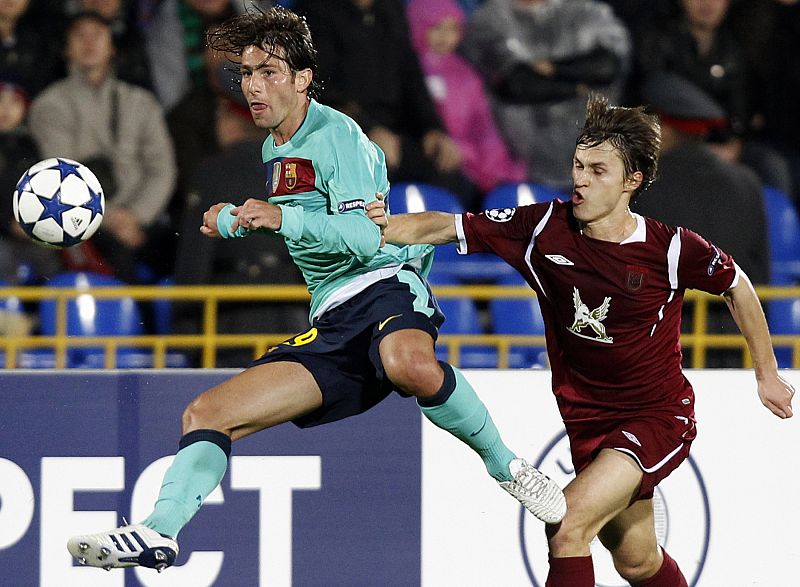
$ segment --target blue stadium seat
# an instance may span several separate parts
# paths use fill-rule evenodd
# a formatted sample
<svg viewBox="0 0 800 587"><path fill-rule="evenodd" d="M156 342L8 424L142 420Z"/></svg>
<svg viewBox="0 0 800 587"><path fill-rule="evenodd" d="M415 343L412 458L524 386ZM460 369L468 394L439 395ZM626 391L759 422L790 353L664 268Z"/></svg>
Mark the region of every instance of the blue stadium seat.
<svg viewBox="0 0 800 587"><path fill-rule="evenodd" d="M68 336L121 336L140 335L144 333L143 323L137 303L132 298L110 299L97 299L91 295L91 287L118 287L126 285L114 277L88 272L65 272L54 277L47 282L47 287L74 287L87 292L68 302L66 332ZM74 347L67 350L66 364L67 368L103 368L105 352L102 347ZM147 367L152 365L152 354L149 350L137 348L118 348L116 360L119 368ZM41 334L45 336L55 336L57 328L57 302L53 299L41 301L39 312ZM34 368L50 368L55 366L55 352L51 349L37 349L22 353L20 366Z"/></svg>
<svg viewBox="0 0 800 587"><path fill-rule="evenodd" d="M521 206L550 201L557 198L566 199L566 195L541 184L529 183L507 183L496 187L487 194L484 199L484 208L489 209L514 208Z"/></svg>
<svg viewBox="0 0 800 587"><path fill-rule="evenodd" d="M167 298L163 298L152 301L154 324L154 329L157 334L162 335L168 335L172 333L173 303L171 299ZM164 277L156 282L156 285L163 287L175 286L175 279L172 277Z"/></svg>
<svg viewBox="0 0 800 587"><path fill-rule="evenodd" d="M437 298L438 304L446 319L439 334L468 335L476 335L484 333L477 304L471 297L459 297L457 298ZM459 364L461 368L493 368L497 366L498 360L496 347L470 346L460 346ZM436 350L437 359L448 361L449 347L439 343ZM445 285L457 285L456 281L451 281Z"/></svg>
<svg viewBox="0 0 800 587"><path fill-rule="evenodd" d="M537 297L532 294L525 298L502 298L494 299L489 302L489 309L492 322L492 327L495 334L523 335L544 335L544 325ZM545 347L521 346L514 345L509 350L509 368L544 368L548 365ZM501 281L500 285L526 285L521 276L516 274Z"/></svg>
<svg viewBox="0 0 800 587"><path fill-rule="evenodd" d="M1 309L7 312L18 313L24 312L23 304L19 298L15 297L10 297L6 298L0 298L0 309ZM7 281L0 279L0 287L10 287L11 285Z"/></svg>
<svg viewBox="0 0 800 587"><path fill-rule="evenodd" d="M766 313L771 334L780 335L800 335L800 299L787 299L783 300L772 300L767 303ZM780 368L792 368L792 347L775 347L775 354Z"/></svg>
<svg viewBox="0 0 800 587"><path fill-rule="evenodd" d="M113 277L87 272L65 272L47 281L47 287L74 287L86 289L86 293L68 302L66 331L68 336L132 336L144 334L144 326L138 304L130 296L119 299L97 299L91 295L91 287L117 287L126 285ZM105 364L105 350L101 347L72 347L67 350L66 364L67 368L103 368ZM146 368L154 366L153 353L148 349L132 347L118 347L116 358L117 368ZM19 366L25 368L55 368L55 349L33 349L20 353ZM45 336L55 336L57 325L57 304L55 300L45 300L40 304L39 313L41 334ZM168 353L167 366L184 366L185 362L180 356L172 356Z"/></svg>
<svg viewBox="0 0 800 587"><path fill-rule="evenodd" d="M457 214L464 211L463 207L455 194L443 188L423 183L396 183L391 186L388 201L390 212L394 214L412 213L432 210Z"/></svg>
<svg viewBox="0 0 800 587"><path fill-rule="evenodd" d="M767 216L771 267L770 284L775 285L795 285L800 279L800 219L797 211L789 197L778 189L764 186L763 191ZM800 335L800 299L785 299L783 300L771 300L765 305L771 334ZM787 368L792 366L792 349L787 347L774 349L780 367Z"/></svg>
<svg viewBox="0 0 800 587"><path fill-rule="evenodd" d="M769 187L764 187L763 191L767 217L771 264L771 276L770 281L772 285L788 285L797 283L800 278L800 219L794 205L787 195L779 190Z"/></svg>
<svg viewBox="0 0 800 587"><path fill-rule="evenodd" d="M455 280L459 283L489 283L497 281L500 277L514 272L504 261L490 254L479 253L470 255L459 255L455 244L436 246L436 260L429 276L429 281L434 284L447 284ZM389 206L391 213L396 214L430 211L439 211L457 214L465 212L456 195L440 187L418 183L399 183L392 186L389 198Z"/></svg>

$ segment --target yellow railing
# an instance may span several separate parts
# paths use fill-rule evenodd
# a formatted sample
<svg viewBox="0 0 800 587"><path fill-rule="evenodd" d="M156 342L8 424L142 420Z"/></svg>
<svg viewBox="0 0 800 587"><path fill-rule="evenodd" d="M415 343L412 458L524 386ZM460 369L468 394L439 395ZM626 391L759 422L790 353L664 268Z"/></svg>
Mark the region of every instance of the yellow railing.
<svg viewBox="0 0 800 587"><path fill-rule="evenodd" d="M24 303L52 299L56 302L57 329L54 336L6 336L0 339L0 349L5 350L5 368L15 368L18 351L37 348L55 348L55 367L65 367L67 348L82 347L103 347L105 351L105 368L115 368L116 351L120 346L153 349L155 369L165 367L167 350L199 349L201 353L200 365L206 368L215 367L217 349L232 348L251 348L255 357L261 356L266 349L296 333L226 334L217 332L217 321L220 302L279 302L308 301L308 294L303 286L286 285L266 286L169 286L93 287L89 289L42 287L20 287L0 288L0 300L16 297ZM116 299L128 297L140 302L165 301L202 303L203 327L201 333L192 335L179 334L114 337L100 336L66 336L66 311L68 301L88 293L96 299ZM695 307L692 331L681 336L684 352L690 353L692 367L703 368L706 363L706 354L709 349L731 348L742 350L742 366L750 367L753 363L740 334L710 334L706 328L709 303L724 303L720 297L689 291L685 299ZM492 335L441 335L438 341L448 349L448 360L457 365L463 348L473 346L489 346L498 348L498 367L507 368L509 349L513 346L545 346L544 336ZM439 298L470 297L478 301L485 301L497 298L525 298L534 294L525 286L471 286L435 286L434 291ZM758 289L762 301L800 297L799 287L762 287ZM793 366L800 369L800 335L773 335L774 345L792 348Z"/></svg>

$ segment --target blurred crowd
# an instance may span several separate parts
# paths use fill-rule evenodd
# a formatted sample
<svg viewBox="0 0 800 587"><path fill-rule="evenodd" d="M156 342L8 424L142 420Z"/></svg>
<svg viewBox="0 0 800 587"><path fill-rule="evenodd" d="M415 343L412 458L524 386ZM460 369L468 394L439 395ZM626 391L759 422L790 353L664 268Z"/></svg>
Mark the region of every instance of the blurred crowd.
<svg viewBox="0 0 800 587"><path fill-rule="evenodd" d="M765 186L779 190L800 208L800 34L800 0L289 0L279 3L306 16L317 46L324 87L321 101L350 114L385 152L392 183L415 182L443 187L457 196L465 210L478 211L491 190L508 183L531 182L568 195L574 142L589 92L600 92L619 105L645 104L660 116L664 127L664 152L659 181L636 204L637 211L700 231L734 254L756 283L768 283L767 223L762 191ZM217 201L239 201L264 194L260 144L265 135L253 125L227 56L207 52L204 35L217 24L242 11L269 7L272 2L255 0L0 0L0 176L8 201L0 215L0 280L37 285L62 270L87 270L112 275L126 283L300 283L279 237L234 247L202 238L198 230L203 210ZM64 252L35 247L13 223L10 198L19 176L34 162L55 155L77 160L92 168L104 187L108 211L96 238Z"/></svg>

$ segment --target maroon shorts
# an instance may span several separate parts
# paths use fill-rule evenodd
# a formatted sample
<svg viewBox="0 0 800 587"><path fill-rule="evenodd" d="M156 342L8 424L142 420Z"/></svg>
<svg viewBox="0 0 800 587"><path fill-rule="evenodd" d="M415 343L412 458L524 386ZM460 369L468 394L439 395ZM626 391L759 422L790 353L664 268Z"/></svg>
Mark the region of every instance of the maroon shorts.
<svg viewBox="0 0 800 587"><path fill-rule="evenodd" d="M655 486L675 469L688 457L691 443L696 436L695 419L679 414L647 412L634 415L628 418L593 420L566 423L566 428L570 443L572 458L576 473L587 467L602 449L610 448L628 455L634 459L644 474L640 487L632 501L652 498Z"/></svg>

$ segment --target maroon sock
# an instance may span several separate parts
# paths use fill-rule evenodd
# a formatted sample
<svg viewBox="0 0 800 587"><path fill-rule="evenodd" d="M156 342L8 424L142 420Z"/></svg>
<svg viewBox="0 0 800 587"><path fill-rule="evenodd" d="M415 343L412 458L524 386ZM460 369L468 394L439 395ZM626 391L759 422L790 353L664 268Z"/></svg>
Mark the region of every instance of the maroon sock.
<svg viewBox="0 0 800 587"><path fill-rule="evenodd" d="M674 560L673 560L662 547L663 558L663 562L656 574L649 578L635 583L635 587L688 587L687 581Z"/></svg>
<svg viewBox="0 0 800 587"><path fill-rule="evenodd" d="M583 557L550 558L550 567L548 577L546 581L545 587L594 587L595 583L592 559L591 555Z"/></svg>

